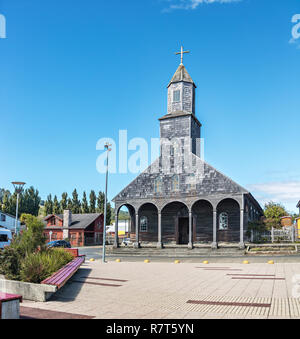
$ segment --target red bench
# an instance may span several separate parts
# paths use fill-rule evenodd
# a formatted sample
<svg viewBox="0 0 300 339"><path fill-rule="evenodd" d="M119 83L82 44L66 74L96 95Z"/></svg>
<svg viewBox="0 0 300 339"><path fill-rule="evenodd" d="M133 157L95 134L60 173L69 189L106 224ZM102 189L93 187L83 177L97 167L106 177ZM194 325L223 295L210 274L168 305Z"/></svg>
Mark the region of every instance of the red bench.
<svg viewBox="0 0 300 339"><path fill-rule="evenodd" d="M55 273L50 277L44 280L41 284L53 285L58 287L57 288L59 289L64 286L67 281L77 272L80 267L85 261L85 256L81 256L76 258L72 261L66 265L57 272Z"/></svg>
<svg viewBox="0 0 300 339"><path fill-rule="evenodd" d="M78 249L70 248L65 248L64 250L69 253L74 257L72 258L76 258L79 257L79 253Z"/></svg>
<svg viewBox="0 0 300 339"><path fill-rule="evenodd" d="M0 319L19 319L20 315L20 312L19 303L22 302L22 296L20 295L11 294L0 292Z"/></svg>

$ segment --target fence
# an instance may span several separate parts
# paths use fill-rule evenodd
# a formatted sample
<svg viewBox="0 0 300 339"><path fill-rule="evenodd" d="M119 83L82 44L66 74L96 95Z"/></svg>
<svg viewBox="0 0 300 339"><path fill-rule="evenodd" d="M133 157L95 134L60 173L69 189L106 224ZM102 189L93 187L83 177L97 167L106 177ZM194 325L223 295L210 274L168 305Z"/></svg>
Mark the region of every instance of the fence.
<svg viewBox="0 0 300 339"><path fill-rule="evenodd" d="M294 242L299 240L300 234L297 228L298 227L291 226L293 227L287 227L280 229L278 229L272 228L272 230L263 232L253 231L251 233L251 242L254 243L262 242L265 243L287 243Z"/></svg>

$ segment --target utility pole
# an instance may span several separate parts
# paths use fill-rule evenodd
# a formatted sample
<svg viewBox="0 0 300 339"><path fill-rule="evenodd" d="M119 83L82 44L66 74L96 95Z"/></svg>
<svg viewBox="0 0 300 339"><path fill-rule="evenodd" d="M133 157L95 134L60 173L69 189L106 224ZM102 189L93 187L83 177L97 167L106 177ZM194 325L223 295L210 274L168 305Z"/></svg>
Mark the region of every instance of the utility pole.
<svg viewBox="0 0 300 339"><path fill-rule="evenodd" d="M102 259L103 263L106 263L106 229L107 211L107 200L108 182L108 177L109 159L109 153L111 150L111 144L108 143L104 146L107 151L107 155L106 172L106 181L105 192L104 211L104 215L103 234L103 248Z"/></svg>
<svg viewBox="0 0 300 339"><path fill-rule="evenodd" d="M18 217L19 201L19 197L23 190L23 188L25 184L24 182L12 182L13 186L14 184L15 191L17 195L16 210L15 227L15 235L17 235Z"/></svg>

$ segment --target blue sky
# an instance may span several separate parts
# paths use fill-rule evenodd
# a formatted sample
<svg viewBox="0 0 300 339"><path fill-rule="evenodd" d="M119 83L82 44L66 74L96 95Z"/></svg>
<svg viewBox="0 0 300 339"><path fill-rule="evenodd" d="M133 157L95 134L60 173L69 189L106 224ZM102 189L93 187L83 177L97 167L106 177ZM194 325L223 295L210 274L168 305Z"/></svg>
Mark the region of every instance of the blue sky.
<svg viewBox="0 0 300 339"><path fill-rule="evenodd" d="M11 180L23 180L39 189L43 199L49 193L60 195L64 191L71 193L75 186L81 194L85 190L104 190L105 177L96 171L96 160L101 152L96 150L97 140L104 137L118 138L119 129L128 129L128 138L141 137L147 140L159 136L159 118L166 113L166 87L180 61L174 54L182 45L192 53L184 58L184 63L197 86L197 117L203 123L202 136L205 140L205 160L243 186L251 190L261 203L269 200L280 201L290 210L296 210L295 205L300 198L299 115L300 99L300 39L291 44L292 16L300 12L299 0L243 0L239 1L161 0L85 0L0 0L0 14L5 15L7 23L7 39L0 39L0 78L1 156L0 187L11 188ZM110 199L134 178L136 174L113 174L110 178L109 195Z"/></svg>

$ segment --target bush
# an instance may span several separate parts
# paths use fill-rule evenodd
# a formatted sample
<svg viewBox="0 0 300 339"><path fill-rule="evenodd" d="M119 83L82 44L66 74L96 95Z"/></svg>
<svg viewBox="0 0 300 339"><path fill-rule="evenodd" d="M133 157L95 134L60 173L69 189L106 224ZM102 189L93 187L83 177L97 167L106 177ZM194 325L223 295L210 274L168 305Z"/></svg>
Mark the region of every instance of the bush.
<svg viewBox="0 0 300 339"><path fill-rule="evenodd" d="M45 263L41 254L42 253L37 253L35 254L31 254L25 258L23 262L22 263L20 273L20 277L22 281L34 283L39 283L46 279L48 275L47 265L45 265Z"/></svg>
<svg viewBox="0 0 300 339"><path fill-rule="evenodd" d="M46 248L46 239L44 235L44 226L43 222L36 217L24 213L21 217L21 221L26 223L26 230L24 231L15 238L10 246L20 250L22 256L24 257L30 254L35 252L39 249L44 251Z"/></svg>
<svg viewBox="0 0 300 339"><path fill-rule="evenodd" d="M72 255L62 249L47 249L45 245L44 226L42 222L37 218L27 214L22 216L22 221L26 223L27 229L21 234L14 239L11 245L0 252L0 274L3 274L8 280L21 280L26 282L39 283L57 271L73 259Z"/></svg>
<svg viewBox="0 0 300 339"><path fill-rule="evenodd" d="M0 251L0 274L3 274L7 279L12 280L19 280L20 278L20 270L21 262L20 258L21 258L20 252L18 249L10 247L6 247L4 250Z"/></svg>
<svg viewBox="0 0 300 339"><path fill-rule="evenodd" d="M40 283L47 278L57 271L73 259L72 255L62 249L50 249L43 252L34 253L27 256L23 261L21 266L20 275L22 281L34 283Z"/></svg>

